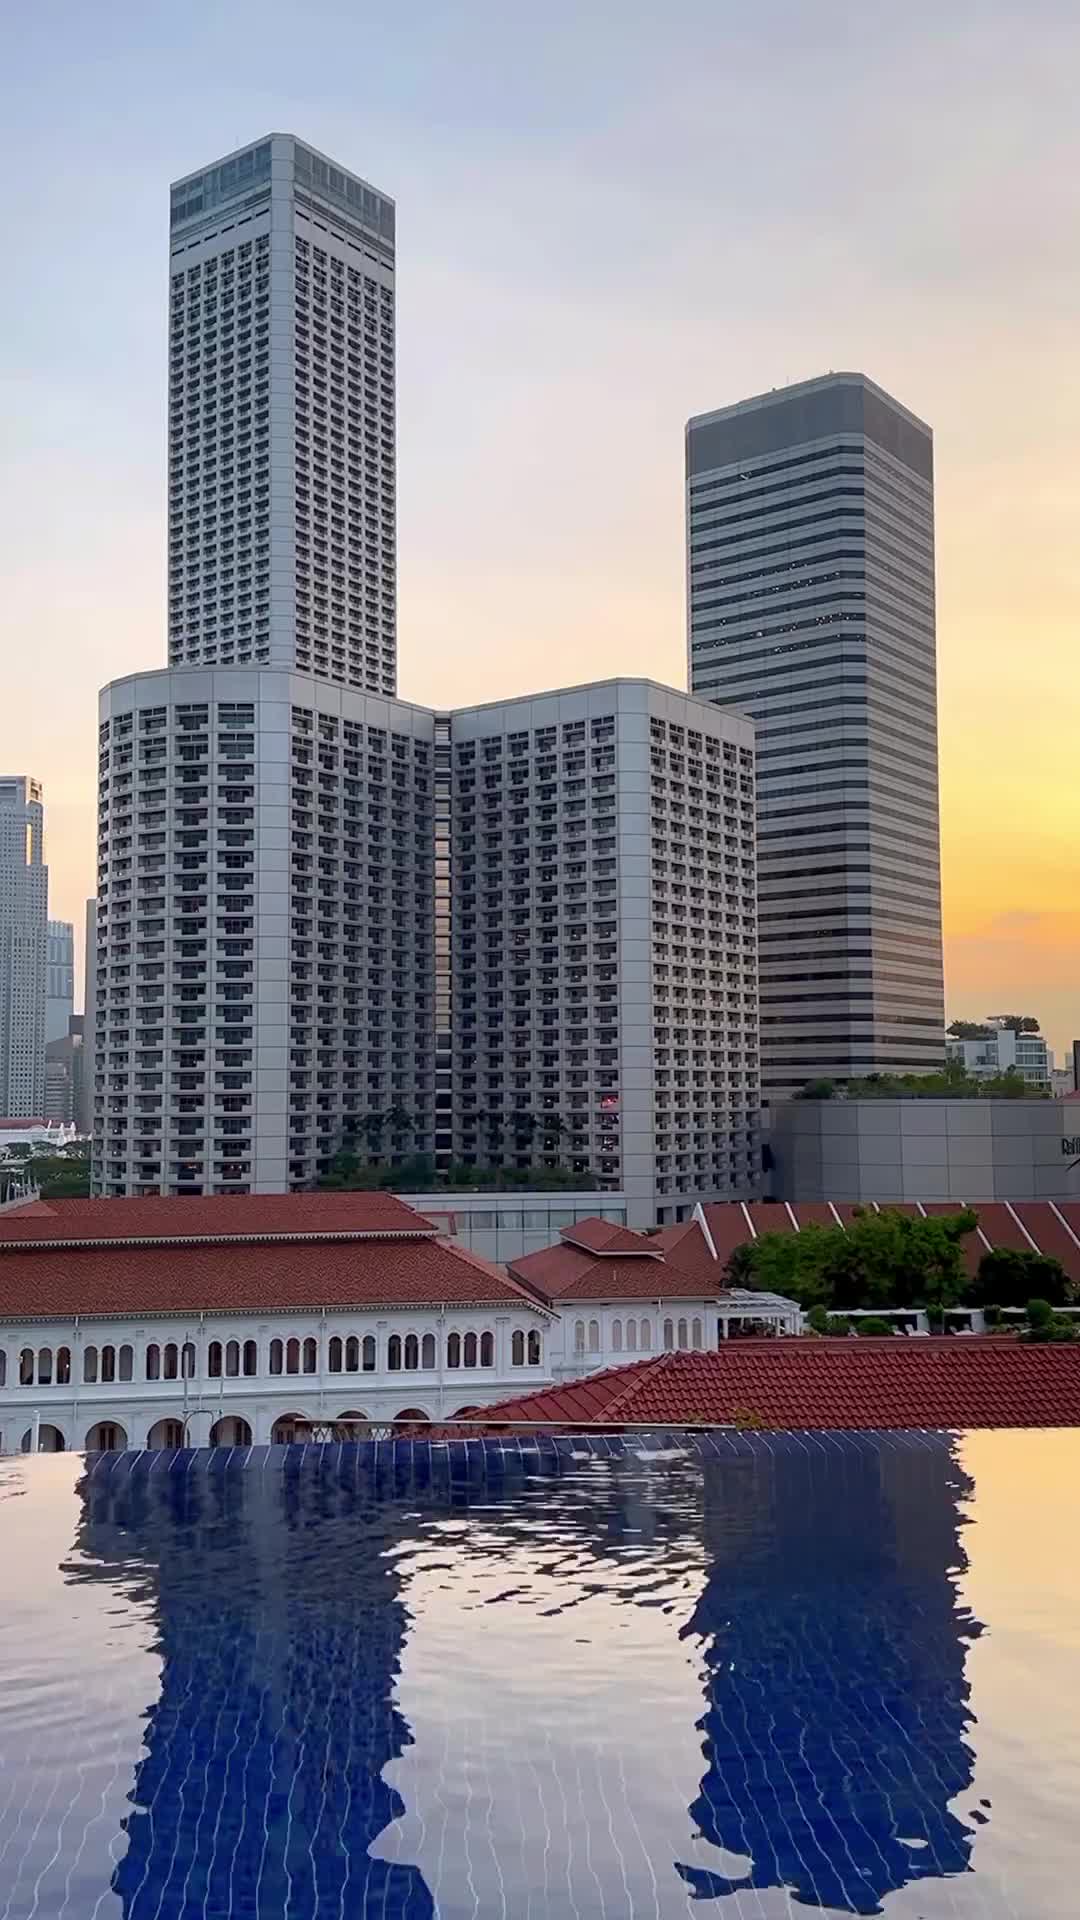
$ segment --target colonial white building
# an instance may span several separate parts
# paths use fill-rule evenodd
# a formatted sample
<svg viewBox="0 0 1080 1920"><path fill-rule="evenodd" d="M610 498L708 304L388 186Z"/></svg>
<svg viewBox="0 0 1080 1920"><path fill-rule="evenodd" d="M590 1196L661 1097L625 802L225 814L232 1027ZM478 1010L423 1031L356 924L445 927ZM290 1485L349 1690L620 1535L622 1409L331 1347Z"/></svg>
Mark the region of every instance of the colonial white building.
<svg viewBox="0 0 1080 1920"><path fill-rule="evenodd" d="M708 1235L697 1220L649 1237L598 1219L567 1227L559 1245L503 1271L441 1237L437 1227L392 1195L325 1194L197 1199L18 1201L0 1210L0 1451L262 1444L398 1421L430 1422L476 1412L505 1396L663 1349L714 1347L744 1325L797 1331L799 1311L790 1301L727 1291Z"/></svg>

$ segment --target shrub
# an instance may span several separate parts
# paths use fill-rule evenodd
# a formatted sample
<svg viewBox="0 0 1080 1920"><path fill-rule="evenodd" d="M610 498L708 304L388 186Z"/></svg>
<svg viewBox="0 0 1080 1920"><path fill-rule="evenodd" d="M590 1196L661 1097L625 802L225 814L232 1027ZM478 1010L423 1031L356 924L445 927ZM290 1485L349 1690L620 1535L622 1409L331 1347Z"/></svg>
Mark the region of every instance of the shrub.
<svg viewBox="0 0 1080 1920"><path fill-rule="evenodd" d="M1034 1298L1027 1303L1027 1325L1020 1335L1021 1340L1030 1343L1067 1343L1077 1340L1079 1329L1071 1316L1055 1314L1049 1301Z"/></svg>
<svg viewBox="0 0 1080 1920"><path fill-rule="evenodd" d="M829 1315L826 1322L825 1331L829 1337L845 1337L851 1332L852 1322L848 1317L841 1315Z"/></svg>
<svg viewBox="0 0 1080 1920"><path fill-rule="evenodd" d="M854 1321L857 1334L861 1336L888 1336L894 1334L894 1325L886 1319L874 1316L871 1316Z"/></svg>
<svg viewBox="0 0 1080 1920"><path fill-rule="evenodd" d="M1064 1269L1056 1258L1025 1249L994 1248L986 1252L981 1259L971 1298L975 1304L991 1304L998 1307L1021 1307L1034 1298L1055 1305L1064 1304L1069 1296L1069 1281Z"/></svg>
<svg viewBox="0 0 1080 1920"><path fill-rule="evenodd" d="M819 1303L812 1307L807 1315L807 1325L812 1332L819 1335L825 1335L829 1330L829 1313L823 1304Z"/></svg>

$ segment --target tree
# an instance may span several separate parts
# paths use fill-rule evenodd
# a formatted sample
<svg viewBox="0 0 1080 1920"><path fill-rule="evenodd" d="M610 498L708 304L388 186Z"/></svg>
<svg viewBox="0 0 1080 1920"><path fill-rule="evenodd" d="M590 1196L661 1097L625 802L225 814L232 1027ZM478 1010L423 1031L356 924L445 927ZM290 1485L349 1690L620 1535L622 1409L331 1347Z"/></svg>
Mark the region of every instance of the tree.
<svg viewBox="0 0 1080 1920"><path fill-rule="evenodd" d="M953 1021L947 1029L948 1034L955 1038L965 1040L983 1038L988 1038L993 1030L987 1025L982 1023L958 1019Z"/></svg>
<svg viewBox="0 0 1080 1920"><path fill-rule="evenodd" d="M1064 1304L1069 1298L1070 1288L1067 1274L1058 1259L1029 1250L994 1248L983 1254L972 1292L973 1304L985 1306L1020 1308L1033 1299L1043 1299L1055 1305Z"/></svg>
<svg viewBox="0 0 1080 1920"><path fill-rule="evenodd" d="M945 1216L910 1217L889 1209L878 1212L856 1209L848 1228L811 1225L796 1233L765 1234L734 1253L726 1268L728 1282L778 1292L798 1301L806 1309L819 1304L830 1310L925 1307L937 1313L960 1300L967 1284L962 1262L962 1242L977 1226L977 1216L971 1209Z"/></svg>
<svg viewBox="0 0 1080 1920"><path fill-rule="evenodd" d="M1078 1329L1073 1317L1054 1314L1051 1303L1047 1299L1033 1298L1027 1304L1026 1312L1027 1324L1020 1336L1022 1341L1038 1344L1072 1342L1078 1337Z"/></svg>
<svg viewBox="0 0 1080 1920"><path fill-rule="evenodd" d="M1011 1013L999 1017L999 1022L1002 1027L1016 1034L1025 1033L1040 1033L1040 1024L1038 1018Z"/></svg>
<svg viewBox="0 0 1080 1920"><path fill-rule="evenodd" d="M411 1114L401 1104L395 1103L382 1117L383 1123L395 1143L403 1137L414 1133L416 1124Z"/></svg>
<svg viewBox="0 0 1080 1920"><path fill-rule="evenodd" d="M826 1078L821 1078L808 1081L797 1091L794 1097L801 1100L828 1100L834 1098L836 1091L836 1086L833 1080Z"/></svg>
<svg viewBox="0 0 1080 1920"><path fill-rule="evenodd" d="M87 1141L81 1144L81 1152L69 1154L33 1155L24 1162L20 1170L20 1176L33 1186L38 1187L43 1198L85 1197L90 1193L90 1149Z"/></svg>
<svg viewBox="0 0 1080 1920"><path fill-rule="evenodd" d="M371 1164L362 1163L351 1146L343 1146L319 1175L316 1184L320 1190L354 1191L371 1191L378 1188L381 1170Z"/></svg>

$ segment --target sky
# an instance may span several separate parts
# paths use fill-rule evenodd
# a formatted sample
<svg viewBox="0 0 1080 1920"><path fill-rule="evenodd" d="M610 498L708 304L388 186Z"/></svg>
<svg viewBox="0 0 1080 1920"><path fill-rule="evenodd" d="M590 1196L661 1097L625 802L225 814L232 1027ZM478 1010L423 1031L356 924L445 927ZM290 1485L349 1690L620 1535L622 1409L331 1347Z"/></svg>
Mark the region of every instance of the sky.
<svg viewBox="0 0 1080 1920"><path fill-rule="evenodd" d="M97 687L112 677L165 663L165 411L168 182L271 130L294 131L395 197L398 207L400 692L446 706L620 673L685 684L682 432L688 415L833 368L860 368L935 428L943 865L948 1017L1034 1011L1058 1050L1080 1032L1078 723L1080 170L1080 12L1071 0L835 4L835 0L550 0L540 9L504 0L204 4L43 0L6 25L2 222L8 296L0 309L0 772L30 772L45 782L51 913L77 922L93 885Z"/></svg>

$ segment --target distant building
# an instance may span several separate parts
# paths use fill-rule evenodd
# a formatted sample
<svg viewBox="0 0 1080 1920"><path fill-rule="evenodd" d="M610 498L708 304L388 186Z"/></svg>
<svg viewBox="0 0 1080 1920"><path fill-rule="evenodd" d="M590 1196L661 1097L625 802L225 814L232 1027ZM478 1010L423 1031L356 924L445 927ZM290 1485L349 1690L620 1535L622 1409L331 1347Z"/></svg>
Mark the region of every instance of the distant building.
<svg viewBox="0 0 1080 1920"><path fill-rule="evenodd" d="M1074 1040L1072 1044L1072 1063L1073 1085L1074 1091L1080 1092L1080 1040Z"/></svg>
<svg viewBox="0 0 1080 1920"><path fill-rule="evenodd" d="M1045 1038L1040 1033L1014 1032L1005 1022L1005 1016L988 1016L979 1035L971 1038L958 1038L947 1034L946 1045L948 1059L962 1064L972 1078L991 1078L1007 1072L1017 1073L1033 1088L1049 1091L1051 1058Z"/></svg>
<svg viewBox="0 0 1080 1920"><path fill-rule="evenodd" d="M782 1202L906 1202L1080 1200L1080 1118L1072 1100L987 1098L911 1098L796 1100L774 1107L771 1118L772 1192ZM1028 1244L1021 1235L1013 1244Z"/></svg>
<svg viewBox="0 0 1080 1920"><path fill-rule="evenodd" d="M1052 1065L1049 1070L1050 1076L1050 1088L1053 1098L1064 1098L1070 1096L1075 1090L1073 1066L1070 1058L1070 1064L1062 1069Z"/></svg>
<svg viewBox="0 0 1080 1920"><path fill-rule="evenodd" d="M48 869L44 863L44 812L41 783L24 776L0 777L0 1113L13 1118L41 1117L44 1111L46 947Z"/></svg>
<svg viewBox="0 0 1080 1920"><path fill-rule="evenodd" d="M84 1015L70 1015L68 1033L62 1038L48 1042L46 1048L45 1087L45 1118L47 1122L79 1126L79 1115L84 1106Z"/></svg>
<svg viewBox="0 0 1080 1920"><path fill-rule="evenodd" d="M46 1044L58 1040L66 1040L68 1036L68 1022L74 1010L74 925L69 922L49 919L47 923L46 982Z"/></svg>
<svg viewBox="0 0 1080 1920"><path fill-rule="evenodd" d="M77 1124L80 1135L90 1137L93 1132L97 987L97 899L93 898L86 902L85 916L83 1057L78 1100Z"/></svg>

